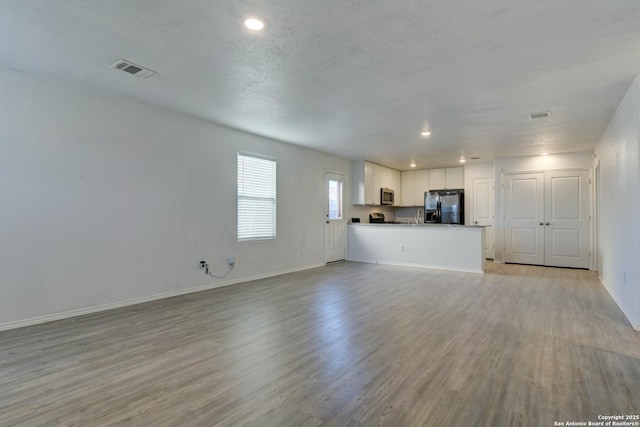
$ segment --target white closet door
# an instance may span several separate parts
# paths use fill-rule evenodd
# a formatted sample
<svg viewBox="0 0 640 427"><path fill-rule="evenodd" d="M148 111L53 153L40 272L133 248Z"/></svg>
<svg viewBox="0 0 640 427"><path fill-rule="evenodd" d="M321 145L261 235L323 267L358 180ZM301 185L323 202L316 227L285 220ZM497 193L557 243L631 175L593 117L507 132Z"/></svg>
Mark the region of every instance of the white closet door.
<svg viewBox="0 0 640 427"><path fill-rule="evenodd" d="M589 268L589 256L588 252L589 244L589 176L588 171L568 171L564 172L546 172L545 180L545 265L552 266L583 268Z"/></svg>
<svg viewBox="0 0 640 427"><path fill-rule="evenodd" d="M544 173L527 173L527 174L506 175L505 202L505 262L540 265L544 265Z"/></svg>

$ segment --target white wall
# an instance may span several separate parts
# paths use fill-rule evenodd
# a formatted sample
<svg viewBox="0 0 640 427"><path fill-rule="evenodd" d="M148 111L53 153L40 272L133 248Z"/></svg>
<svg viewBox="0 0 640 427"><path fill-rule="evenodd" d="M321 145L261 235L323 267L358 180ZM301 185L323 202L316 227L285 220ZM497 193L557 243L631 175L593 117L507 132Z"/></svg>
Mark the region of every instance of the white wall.
<svg viewBox="0 0 640 427"><path fill-rule="evenodd" d="M502 178L504 173L542 171L572 169L586 169L591 170L593 166L593 152L579 152L575 153L553 154L545 156L533 156L513 158L501 158L495 160L495 181L496 185L495 202L495 261L503 261L503 249L504 243L502 214L503 216L502 201Z"/></svg>
<svg viewBox="0 0 640 427"><path fill-rule="evenodd" d="M595 150L596 158L595 165L599 164L600 169L599 232L597 237L599 257L602 261L599 267L601 281L635 328L640 330L640 144L639 130L640 112L640 79L637 75Z"/></svg>
<svg viewBox="0 0 640 427"><path fill-rule="evenodd" d="M350 175L350 162L321 153L248 134L152 106L0 68L0 197L2 204L0 211L0 327L23 324L25 320L161 294L172 293L223 282L207 277L198 268L198 260L207 259L217 274L225 272L227 255L235 255L238 263L226 282L324 264L325 168ZM236 154L240 151L270 156L278 160L278 238L274 241L236 242Z"/></svg>

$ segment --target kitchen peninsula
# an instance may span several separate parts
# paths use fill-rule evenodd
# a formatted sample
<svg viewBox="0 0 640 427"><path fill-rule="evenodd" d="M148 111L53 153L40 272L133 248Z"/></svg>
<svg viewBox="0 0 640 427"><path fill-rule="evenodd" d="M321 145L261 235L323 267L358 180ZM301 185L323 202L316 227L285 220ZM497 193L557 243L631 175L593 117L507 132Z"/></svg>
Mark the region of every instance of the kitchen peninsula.
<svg viewBox="0 0 640 427"><path fill-rule="evenodd" d="M388 264L480 273L484 272L485 258L485 226L473 226L438 224L348 224L348 249L347 260L359 262Z"/></svg>

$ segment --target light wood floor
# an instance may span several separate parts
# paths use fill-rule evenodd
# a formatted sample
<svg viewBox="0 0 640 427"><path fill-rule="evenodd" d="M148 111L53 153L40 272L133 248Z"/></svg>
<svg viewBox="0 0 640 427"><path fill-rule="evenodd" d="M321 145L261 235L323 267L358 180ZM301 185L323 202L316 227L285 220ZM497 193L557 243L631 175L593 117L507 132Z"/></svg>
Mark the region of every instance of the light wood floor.
<svg viewBox="0 0 640 427"><path fill-rule="evenodd" d="M384 426L507 425L552 426L554 421L597 421L597 415L640 414L640 334L634 331L598 281L595 273L577 270L494 264L485 275L343 262L321 268L27 328L0 333L0 426L97 426L110 425L155 426Z"/></svg>

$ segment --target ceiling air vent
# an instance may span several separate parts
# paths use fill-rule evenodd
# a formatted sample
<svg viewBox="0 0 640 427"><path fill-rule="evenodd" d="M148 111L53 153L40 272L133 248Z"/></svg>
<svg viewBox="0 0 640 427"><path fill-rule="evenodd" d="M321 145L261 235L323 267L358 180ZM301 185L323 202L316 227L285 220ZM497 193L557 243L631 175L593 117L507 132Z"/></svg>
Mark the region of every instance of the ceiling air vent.
<svg viewBox="0 0 640 427"><path fill-rule="evenodd" d="M110 66L113 68L124 71L128 73L139 77L146 78L152 76L155 72L125 60L120 60Z"/></svg>
<svg viewBox="0 0 640 427"><path fill-rule="evenodd" d="M550 112L548 111L544 111L542 112L530 113L529 116L530 119L538 119L549 118L550 116Z"/></svg>

